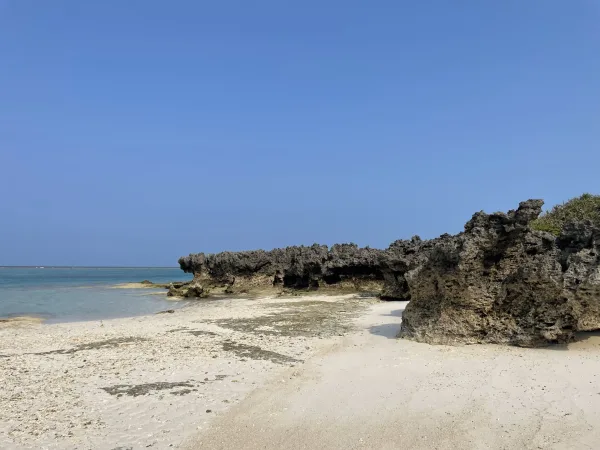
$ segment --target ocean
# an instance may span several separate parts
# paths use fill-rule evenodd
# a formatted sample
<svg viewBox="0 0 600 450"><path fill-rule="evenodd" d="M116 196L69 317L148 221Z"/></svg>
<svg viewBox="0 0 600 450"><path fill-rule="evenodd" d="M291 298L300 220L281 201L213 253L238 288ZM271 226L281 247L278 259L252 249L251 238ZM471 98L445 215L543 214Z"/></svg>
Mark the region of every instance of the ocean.
<svg viewBox="0 0 600 450"><path fill-rule="evenodd" d="M186 274L178 268L113 268L91 267L57 268L53 267L35 268L0 267L0 317L33 316L45 318L45 323L96 320L142 315L183 306L186 302L175 302L167 300L165 295L156 295L165 290L149 289L114 289L115 285L149 280L156 283L166 283L172 281L185 281L193 279L191 274Z"/></svg>

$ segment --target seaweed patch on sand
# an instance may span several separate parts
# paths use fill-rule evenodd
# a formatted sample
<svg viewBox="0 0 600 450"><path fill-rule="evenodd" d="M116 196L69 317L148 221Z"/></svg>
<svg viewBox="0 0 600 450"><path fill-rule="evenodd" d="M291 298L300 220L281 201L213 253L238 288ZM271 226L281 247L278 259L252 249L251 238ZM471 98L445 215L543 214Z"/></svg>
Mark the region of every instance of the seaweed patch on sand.
<svg viewBox="0 0 600 450"><path fill-rule="evenodd" d="M241 358L247 358L257 360L267 360L277 364L294 363L302 362L303 361L283 354L267 350L257 346L238 343L230 340L225 340L222 345L223 350L230 352L232 352Z"/></svg>
<svg viewBox="0 0 600 450"><path fill-rule="evenodd" d="M147 395L155 391L169 390L181 387L186 388L195 388L195 385L188 381L182 382L163 382L147 383L136 385L123 384L100 388L109 394L115 396L120 397L124 395L136 397L143 395ZM188 393L197 390L195 389L187 389ZM182 395L179 390L172 394Z"/></svg>
<svg viewBox="0 0 600 450"><path fill-rule="evenodd" d="M354 324L350 321L368 306L369 302L362 299L350 298L343 301L330 301L308 300L270 303L267 307L276 309L276 311L260 316L220 319L212 322L218 326L236 331L253 333L263 335L293 337L325 337L345 334L353 329Z"/></svg>
<svg viewBox="0 0 600 450"><path fill-rule="evenodd" d="M16 316L12 317L0 317L0 327L15 327L24 326L37 325L42 324L45 319L41 317L31 316Z"/></svg>
<svg viewBox="0 0 600 450"><path fill-rule="evenodd" d="M189 331L185 331L188 333L198 337L201 336L210 336L214 337L219 336L219 334L211 331L197 330L187 330Z"/></svg>
<svg viewBox="0 0 600 450"><path fill-rule="evenodd" d="M62 349L43 352L37 352L31 354L38 355L67 354L75 353L80 351L102 349L113 348L118 347L123 344L128 344L146 341L149 339L137 337L123 337L121 338L117 338L77 345L76 347L69 349Z"/></svg>

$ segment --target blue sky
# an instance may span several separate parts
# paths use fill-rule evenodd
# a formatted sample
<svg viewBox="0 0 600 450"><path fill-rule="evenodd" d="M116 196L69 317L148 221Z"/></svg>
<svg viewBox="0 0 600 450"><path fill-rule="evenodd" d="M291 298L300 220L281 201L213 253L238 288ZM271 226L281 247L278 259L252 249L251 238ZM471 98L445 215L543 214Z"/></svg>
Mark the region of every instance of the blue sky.
<svg viewBox="0 0 600 450"><path fill-rule="evenodd" d="M585 192L600 192L600 2L595 0L401 1L305 0L301 2L263 1L68 1L0 0L0 265L175 265L178 257L191 252L254 249L299 244L349 242L383 248L396 239L459 232L475 210L508 210L527 198L544 198L549 206Z"/></svg>

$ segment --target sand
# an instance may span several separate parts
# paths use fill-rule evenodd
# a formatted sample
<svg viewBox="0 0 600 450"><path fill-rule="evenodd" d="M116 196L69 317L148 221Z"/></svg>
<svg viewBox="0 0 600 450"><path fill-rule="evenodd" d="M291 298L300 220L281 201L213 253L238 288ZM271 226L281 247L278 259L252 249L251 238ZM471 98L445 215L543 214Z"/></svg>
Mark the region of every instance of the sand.
<svg viewBox="0 0 600 450"><path fill-rule="evenodd" d="M443 347L396 339L404 303L386 303L349 296L307 296L295 298L204 300L171 313L106 321L46 325L30 324L0 326L0 449L40 448L57 449L328 449L577 449L596 448L600 437L600 337L592 336L571 346L546 349L524 349L496 346Z"/></svg>
<svg viewBox="0 0 600 450"><path fill-rule="evenodd" d="M597 335L570 346L545 349L526 349L496 346L474 346L456 347L434 346L396 339L403 303L383 303L374 306L357 321L358 331L346 336L327 353L313 358L298 369L289 369L277 382L256 391L213 423L209 430L188 441L184 447L190 449L510 449L596 449L600 440L600 339Z"/></svg>
<svg viewBox="0 0 600 450"><path fill-rule="evenodd" d="M265 385L280 372L299 365L351 331L350 322L355 315L375 300L347 297L317 297L204 300L171 312L140 317L100 321L44 325L31 321L11 321L0 324L0 449L97 449L180 448L183 441L201 431L215 418L237 403L252 391Z"/></svg>

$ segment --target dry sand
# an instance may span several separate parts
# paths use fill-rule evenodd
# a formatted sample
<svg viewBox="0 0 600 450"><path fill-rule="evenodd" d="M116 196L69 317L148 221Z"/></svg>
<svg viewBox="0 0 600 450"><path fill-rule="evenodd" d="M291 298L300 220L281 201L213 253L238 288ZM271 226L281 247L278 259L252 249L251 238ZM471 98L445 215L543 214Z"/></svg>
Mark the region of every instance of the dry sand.
<svg viewBox="0 0 600 450"><path fill-rule="evenodd" d="M184 439L204 429L210 421L282 371L298 366L306 359L340 339L340 335L349 332L351 318L375 300L320 296L316 297L205 300L169 313L115 320L41 325L33 321L13 320L0 323L0 449L102 449L179 448Z"/></svg>
<svg viewBox="0 0 600 450"><path fill-rule="evenodd" d="M275 298L202 301L171 313L99 322L41 325L33 323L0 324L0 449L143 449L446 449L597 448L600 437L600 337L593 336L568 348L524 349L495 346L437 347L396 339L403 303L384 303L351 297L307 296L288 299Z"/></svg>
<svg viewBox="0 0 600 450"><path fill-rule="evenodd" d="M357 321L358 331L345 337L328 353L311 359L301 369L290 369L275 383L256 391L213 423L210 429L185 443L188 449L514 449L597 449L600 441L600 338L596 336L570 346L550 349L525 349L495 346L448 347L427 345L396 339L404 303L381 303L374 306Z"/></svg>

